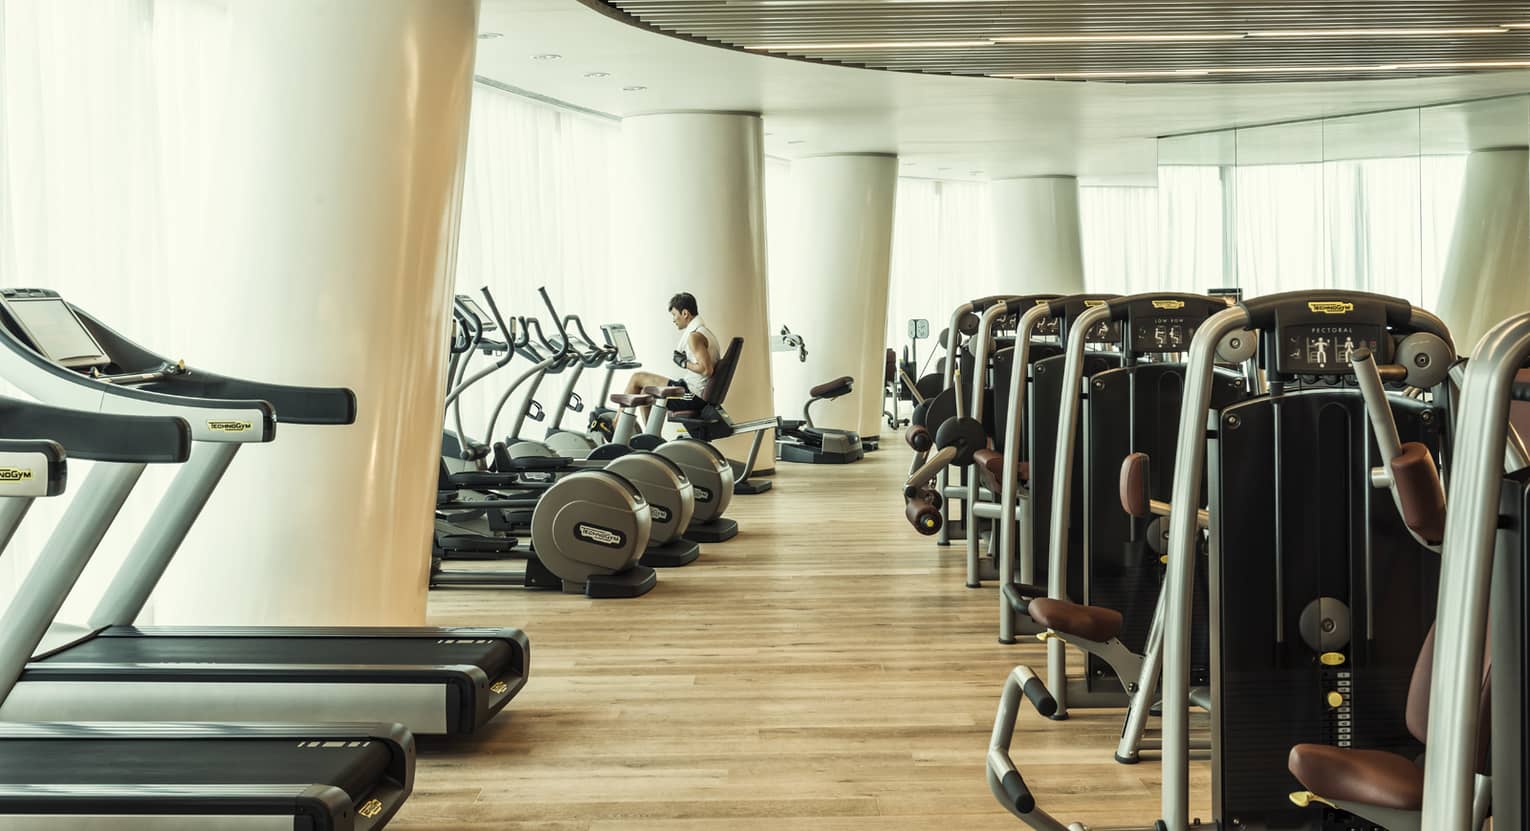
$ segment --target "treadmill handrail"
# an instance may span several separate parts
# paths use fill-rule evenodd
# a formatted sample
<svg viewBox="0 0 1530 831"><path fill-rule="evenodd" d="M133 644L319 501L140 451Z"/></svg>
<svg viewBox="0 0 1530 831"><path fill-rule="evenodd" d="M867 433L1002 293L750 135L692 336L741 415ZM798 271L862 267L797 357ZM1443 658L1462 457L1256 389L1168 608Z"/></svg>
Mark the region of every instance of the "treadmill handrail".
<svg viewBox="0 0 1530 831"><path fill-rule="evenodd" d="M0 481L0 497L16 499L56 496L64 492L66 482L67 464L64 447L55 441L36 439L0 439ZM36 475L40 468L44 475ZM0 433L11 432L0 428ZM0 397L0 402L8 400Z"/></svg>
<svg viewBox="0 0 1530 831"><path fill-rule="evenodd" d="M128 339L73 303L68 305L122 373L153 373L159 377L137 386L123 386L101 382L51 361L29 346L0 305L0 343L0 377L5 377L37 399L81 409L128 414L179 415L191 423L196 441L233 442L270 441L274 436L277 407L286 422L306 424L351 424L356 419L356 394L347 388L307 387L267 383L230 377L185 366L183 362L170 360ZM31 295L59 297L57 293L33 290Z"/></svg>
<svg viewBox="0 0 1530 831"><path fill-rule="evenodd" d="M192 430L187 421L179 416L137 416L79 410L0 396L0 435L15 437L42 437L66 451L69 456L84 460L109 462L178 463L188 460L192 446Z"/></svg>

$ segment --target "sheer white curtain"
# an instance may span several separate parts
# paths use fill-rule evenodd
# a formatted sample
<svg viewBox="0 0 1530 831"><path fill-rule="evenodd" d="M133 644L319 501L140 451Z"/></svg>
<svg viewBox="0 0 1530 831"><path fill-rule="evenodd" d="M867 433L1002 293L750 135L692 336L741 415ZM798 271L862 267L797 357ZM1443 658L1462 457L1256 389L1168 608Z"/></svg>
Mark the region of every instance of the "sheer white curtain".
<svg viewBox="0 0 1530 831"><path fill-rule="evenodd" d="M993 221L988 185L977 183L901 178L898 184L889 297L887 343L900 351L908 343L907 326L909 318L929 319L932 338L919 344L920 358L930 354L934 336L947 325L952 309L966 300L1000 291L993 254Z"/></svg>
<svg viewBox="0 0 1530 831"><path fill-rule="evenodd" d="M199 305L221 300L195 291L206 223L217 221L203 210L208 167L215 160L219 97L225 94L226 9L220 0L0 0L0 280L6 286L51 287L157 351L195 359L195 311ZM73 620L88 612L174 470L150 468L63 614ZM71 497L39 501L0 562L0 600L8 599ZM69 480L77 488L89 472L89 462L70 461ZM19 394L6 385L0 393Z"/></svg>
<svg viewBox="0 0 1530 831"><path fill-rule="evenodd" d="M1225 267L1225 212L1221 168L1214 166L1165 166L1158 167L1158 186L1159 258L1163 288L1184 291L1203 291L1209 288L1230 286L1234 278Z"/></svg>
<svg viewBox="0 0 1530 831"><path fill-rule="evenodd" d="M1356 289L1399 296L1428 308L1435 304L1459 199L1465 156L1433 156L1236 167L1232 172L1237 260L1237 283L1248 296L1315 287Z"/></svg>
<svg viewBox="0 0 1530 831"><path fill-rule="evenodd" d="M549 316L536 290L544 285L561 315L578 314L593 337L600 341L599 323L625 322L625 316L664 314L662 309L621 309L611 299L609 288L612 268L617 154L620 130L617 122L566 110L480 84L474 90L456 283L458 293L471 295L482 304L479 288L488 286L505 316L525 315L549 324ZM491 411L509 383L528 365L518 357L508 368L470 389L461 402L465 430L474 438L482 441ZM569 412L562 425L581 430L597 400L605 370L586 371L576 389L587 404L584 413ZM522 399L517 395L496 424L494 440L503 440ZM536 395L551 407L563 379L549 378ZM527 437L538 437L550 423L528 423ZM479 354L470 367L484 367L484 358Z"/></svg>
<svg viewBox="0 0 1530 831"><path fill-rule="evenodd" d="M1152 187L1096 187L1079 187L1080 233L1084 259L1085 284L1088 291L1130 294L1175 288L1160 263L1159 191Z"/></svg>

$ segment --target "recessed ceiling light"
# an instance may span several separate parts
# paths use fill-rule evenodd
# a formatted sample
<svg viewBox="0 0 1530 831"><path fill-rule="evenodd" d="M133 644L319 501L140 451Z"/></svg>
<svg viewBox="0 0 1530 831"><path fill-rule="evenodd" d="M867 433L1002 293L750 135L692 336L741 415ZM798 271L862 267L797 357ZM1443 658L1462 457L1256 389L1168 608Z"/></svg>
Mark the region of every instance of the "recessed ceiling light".
<svg viewBox="0 0 1530 831"><path fill-rule="evenodd" d="M1492 34L1506 33L1507 28L1494 26L1490 27L1421 28L1324 29L1251 31L1247 33L1249 37L1264 38L1299 38L1425 36L1449 35Z"/></svg>
<svg viewBox="0 0 1530 831"><path fill-rule="evenodd" d="M1523 22L1521 23L1508 23L1500 24L1501 27L1507 29L1530 29L1530 22Z"/></svg>
<svg viewBox="0 0 1530 831"><path fill-rule="evenodd" d="M796 145L805 143L805 140L799 140L789 140L786 142L790 145Z"/></svg>
<svg viewBox="0 0 1530 831"><path fill-rule="evenodd" d="M646 86L638 85L624 86L622 90L629 92L637 92L644 91L648 88Z"/></svg>
<svg viewBox="0 0 1530 831"><path fill-rule="evenodd" d="M1393 69L1411 70L1418 69L1479 69L1502 68L1521 68L1530 67L1530 61L1487 61L1465 62L1425 62L1401 64L1389 67Z"/></svg>
<svg viewBox="0 0 1530 831"><path fill-rule="evenodd" d="M970 171L969 175L978 176L976 175L981 175L985 172L981 170L974 170Z"/></svg>
<svg viewBox="0 0 1530 831"><path fill-rule="evenodd" d="M563 57L561 54L551 53L543 53L531 56L533 60L542 61L554 61L559 60Z"/></svg>
<svg viewBox="0 0 1530 831"><path fill-rule="evenodd" d="M891 41L803 43L750 45L743 47L749 51L822 51L872 49L931 48L954 48L990 46L994 41L987 39L981 40L927 41Z"/></svg>
<svg viewBox="0 0 1530 831"><path fill-rule="evenodd" d="M993 77L1032 79L1066 78L1071 79L1149 77L1168 77L1201 76L1210 74L1210 70L1183 70L1174 70L1110 71L1112 70L1011 73L995 75Z"/></svg>
<svg viewBox="0 0 1530 831"><path fill-rule="evenodd" d="M499 32L484 32L477 35L478 39L483 40L489 40L502 38L503 34Z"/></svg>
<svg viewBox="0 0 1530 831"><path fill-rule="evenodd" d="M601 79L610 77L610 73L596 71L598 72L591 72L585 73L584 77L591 79Z"/></svg>
<svg viewBox="0 0 1530 831"><path fill-rule="evenodd" d="M993 43L1113 43L1191 41L1216 41L1237 40L1245 38L1245 33L1161 33L1147 32L1143 33L1058 34L1023 35L996 37L992 38Z"/></svg>
<svg viewBox="0 0 1530 831"><path fill-rule="evenodd" d="M1530 68L1530 60L1511 60L1505 61L1437 62L1318 66L1265 66L1143 71L1073 71L1002 74L991 77L1029 79L1093 79L1240 75L1325 73L1329 74L1458 69L1464 70L1489 69Z"/></svg>

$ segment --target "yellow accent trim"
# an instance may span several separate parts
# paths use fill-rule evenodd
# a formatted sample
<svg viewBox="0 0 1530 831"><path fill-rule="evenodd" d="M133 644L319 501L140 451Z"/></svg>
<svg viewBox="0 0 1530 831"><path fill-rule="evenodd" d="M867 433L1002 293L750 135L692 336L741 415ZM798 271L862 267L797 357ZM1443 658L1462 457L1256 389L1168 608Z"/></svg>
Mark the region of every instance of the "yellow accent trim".
<svg viewBox="0 0 1530 831"><path fill-rule="evenodd" d="M1354 304L1346 301L1309 301L1307 305L1310 311L1321 314L1338 315L1344 315L1354 310Z"/></svg>
<svg viewBox="0 0 1530 831"><path fill-rule="evenodd" d="M1036 639L1042 642L1046 642L1052 639L1060 637L1055 631L1049 630L1036 634Z"/></svg>
<svg viewBox="0 0 1530 831"><path fill-rule="evenodd" d="M1095 300L1085 300L1083 305L1087 308L1093 308L1105 305L1106 301L1097 299Z"/></svg>
<svg viewBox="0 0 1530 831"><path fill-rule="evenodd" d="M1299 807L1309 807L1312 803L1316 803L1324 805L1337 809L1336 805L1329 801L1309 791L1299 791L1289 794L1290 801Z"/></svg>
<svg viewBox="0 0 1530 831"><path fill-rule="evenodd" d="M1346 662L1347 658L1343 653L1333 652L1325 652L1320 657L1320 662L1327 666L1341 666Z"/></svg>
<svg viewBox="0 0 1530 831"><path fill-rule="evenodd" d="M496 695L505 693L509 688L508 684L501 680L502 681L497 681L490 686L490 691Z"/></svg>
<svg viewBox="0 0 1530 831"><path fill-rule="evenodd" d="M1342 694L1336 691L1332 691L1327 694L1326 700L1329 706L1336 709L1342 706L1344 702L1344 698Z"/></svg>
<svg viewBox="0 0 1530 831"><path fill-rule="evenodd" d="M1171 300L1155 300L1151 302L1154 309L1175 310L1184 308L1186 304L1185 301L1169 299Z"/></svg>
<svg viewBox="0 0 1530 831"><path fill-rule="evenodd" d="M374 818L382 812L384 806L380 800L374 798L365 803L357 809L357 814L364 818Z"/></svg>
<svg viewBox="0 0 1530 831"><path fill-rule="evenodd" d="M1164 565L1168 564L1169 560L1168 555L1161 555L1159 559L1160 564L1164 564Z"/></svg>

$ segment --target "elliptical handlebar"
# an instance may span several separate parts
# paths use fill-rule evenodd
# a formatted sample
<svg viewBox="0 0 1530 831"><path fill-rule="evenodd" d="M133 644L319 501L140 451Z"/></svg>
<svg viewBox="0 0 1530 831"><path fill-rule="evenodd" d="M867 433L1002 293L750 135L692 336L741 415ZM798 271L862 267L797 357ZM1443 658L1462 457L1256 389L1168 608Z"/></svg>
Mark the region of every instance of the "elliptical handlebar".
<svg viewBox="0 0 1530 831"><path fill-rule="evenodd" d="M515 328L507 322L501 313L488 287L484 286L479 289L488 306L495 323L505 335L507 344L513 349L515 345Z"/></svg>
<svg viewBox="0 0 1530 831"><path fill-rule="evenodd" d="M555 357L564 357L572 350L565 322L558 312L544 286L537 290L550 314L552 321L558 326L559 343L556 347L544 337L543 342L556 353ZM541 330L539 325L539 336Z"/></svg>

